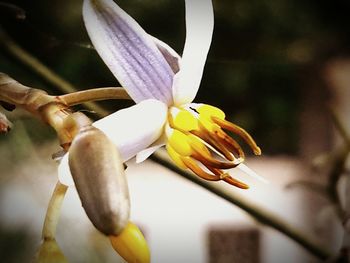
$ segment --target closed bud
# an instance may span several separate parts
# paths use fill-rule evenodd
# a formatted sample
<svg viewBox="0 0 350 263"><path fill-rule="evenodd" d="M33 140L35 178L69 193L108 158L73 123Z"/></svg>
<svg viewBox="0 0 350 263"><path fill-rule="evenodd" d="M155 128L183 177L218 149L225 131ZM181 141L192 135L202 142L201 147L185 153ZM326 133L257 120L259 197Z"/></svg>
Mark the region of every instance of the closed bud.
<svg viewBox="0 0 350 263"><path fill-rule="evenodd" d="M69 164L72 176L83 206L87 215L96 228L106 235L118 235L125 227L128 221L129 215L129 199L128 188L124 172L124 168L118 152L114 145L102 131L92 126L87 126L81 129L73 141L69 151Z"/></svg>
<svg viewBox="0 0 350 263"><path fill-rule="evenodd" d="M65 257L58 246L56 241L54 240L56 239L47 239L49 240L44 240L39 249L32 263L68 263L67 259Z"/></svg>

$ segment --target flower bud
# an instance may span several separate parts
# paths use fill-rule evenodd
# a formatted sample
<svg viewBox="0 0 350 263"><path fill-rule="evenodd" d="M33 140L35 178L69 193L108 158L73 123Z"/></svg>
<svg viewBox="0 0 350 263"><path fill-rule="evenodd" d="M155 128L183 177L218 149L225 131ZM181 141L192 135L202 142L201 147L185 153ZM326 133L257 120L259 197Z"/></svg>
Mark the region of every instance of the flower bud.
<svg viewBox="0 0 350 263"><path fill-rule="evenodd" d="M113 247L118 253L121 256L128 262L137 263L150 263L150 252L146 241L143 235L137 226L133 223L129 222L123 231L117 236L109 236L111 243Z"/></svg>
<svg viewBox="0 0 350 263"><path fill-rule="evenodd" d="M56 240L54 239L47 239L49 240L44 240L39 249L32 263L68 263L67 259L65 257L58 246Z"/></svg>
<svg viewBox="0 0 350 263"><path fill-rule="evenodd" d="M129 199L128 188L124 172L124 168L118 152L114 145L102 131L92 126L87 126L82 128L74 139L69 151L69 164L72 176L83 206L89 218L96 228L106 235L118 235L125 227L128 221L129 215Z"/></svg>

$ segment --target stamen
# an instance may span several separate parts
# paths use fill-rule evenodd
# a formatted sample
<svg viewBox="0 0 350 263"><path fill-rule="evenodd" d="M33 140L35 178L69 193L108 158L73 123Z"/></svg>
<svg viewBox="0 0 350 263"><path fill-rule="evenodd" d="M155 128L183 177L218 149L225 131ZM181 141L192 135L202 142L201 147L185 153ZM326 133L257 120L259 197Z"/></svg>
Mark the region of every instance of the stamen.
<svg viewBox="0 0 350 263"><path fill-rule="evenodd" d="M223 180L228 183L239 188L244 189L249 189L249 186L246 184L230 176L226 177Z"/></svg>
<svg viewBox="0 0 350 263"><path fill-rule="evenodd" d="M214 116L212 116L211 119L217 124L221 127L225 129L233 132L236 134L237 134L243 138L246 143L250 146L256 156L261 154L261 150L257 145L254 140L245 130L238 126L224 119L220 119Z"/></svg>
<svg viewBox="0 0 350 263"><path fill-rule="evenodd" d="M221 180L222 180L229 184L237 187L243 189L249 189L249 186L246 184L238 180L233 178L229 173L225 172L222 171L222 170L210 167L207 167L210 171L214 173L215 175L220 176Z"/></svg>
<svg viewBox="0 0 350 263"><path fill-rule="evenodd" d="M241 147L237 141L226 133L223 129L233 132L242 138L252 149L257 156L262 152L251 136L243 129L226 120L223 112L219 109L209 105L202 105L199 107L192 107L192 103L190 108L173 108L170 110L166 132L168 139L167 148L169 155L178 166L183 168L187 168L201 178L210 181L222 181L242 189L249 189L248 185L234 178L223 170L238 167L247 172L246 166L241 163L244 161L245 155ZM253 173L248 171L248 175Z"/></svg>
<svg viewBox="0 0 350 263"><path fill-rule="evenodd" d="M187 166L190 170L201 178L210 181L217 181L221 180L220 176L213 175L206 172L201 168L197 165L195 161L188 157L181 157L182 162Z"/></svg>
<svg viewBox="0 0 350 263"><path fill-rule="evenodd" d="M212 124L218 126L216 127L212 127L212 131L208 130L199 120L199 124L200 130L195 132L201 137L203 136L205 141L219 152L224 155L226 159L227 159L233 162L234 158L233 152L237 154L239 158L244 159L245 155L242 149L238 143L232 138L225 133L217 124Z"/></svg>
<svg viewBox="0 0 350 263"><path fill-rule="evenodd" d="M215 149L217 151L224 156L227 160L232 161L234 160L234 158L231 153L231 152L226 149L221 143L216 140L215 141L215 137L211 136L208 130L206 130L203 126L203 129L191 131L192 134L200 138Z"/></svg>
<svg viewBox="0 0 350 263"><path fill-rule="evenodd" d="M166 143L166 148L168 153L170 157L175 163L178 166L184 169L185 169L188 167L182 162L181 157L169 143L167 145Z"/></svg>
<svg viewBox="0 0 350 263"><path fill-rule="evenodd" d="M245 157L244 151L242 149L238 142L236 141L228 135L223 131L222 132L221 128L216 130L215 129L214 133L220 142L225 145L228 149L236 153L240 158L244 159Z"/></svg>
<svg viewBox="0 0 350 263"><path fill-rule="evenodd" d="M228 169L233 168L240 164L242 160L241 159L237 159L233 162L224 162L217 160L210 155L207 154L202 151L200 151L194 147L193 148L193 152L190 156L207 166L210 166L215 168L224 169Z"/></svg>

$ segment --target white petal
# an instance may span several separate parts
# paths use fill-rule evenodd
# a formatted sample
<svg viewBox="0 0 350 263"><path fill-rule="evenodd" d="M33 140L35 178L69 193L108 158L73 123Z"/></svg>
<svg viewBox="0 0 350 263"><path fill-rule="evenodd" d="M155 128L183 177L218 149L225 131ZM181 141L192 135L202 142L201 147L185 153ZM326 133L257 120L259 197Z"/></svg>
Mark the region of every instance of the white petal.
<svg viewBox="0 0 350 263"><path fill-rule="evenodd" d="M186 8L186 40L180 66L180 70L178 73L178 82L173 84L173 94L175 105L180 105L186 103L192 102L196 95L200 84L206 59L211 42L214 23L213 7L212 6L211 0L185 0Z"/></svg>
<svg viewBox="0 0 350 263"><path fill-rule="evenodd" d="M157 150L161 147L165 145L166 140L165 136L161 136L160 138L149 147L139 152L136 156L136 163L140 163L144 161Z"/></svg>
<svg viewBox="0 0 350 263"><path fill-rule="evenodd" d="M163 127L167 119L167 106L158 100L150 99L141 102L131 107L116 112L92 124L103 131L117 147L120 153L122 160L126 161L134 156L139 152L143 150L149 146L159 138L163 132Z"/></svg>
<svg viewBox="0 0 350 263"><path fill-rule="evenodd" d="M61 160L58 167L58 177L60 182L65 185L70 187L75 185L70 171L68 160L68 153L66 153Z"/></svg>
<svg viewBox="0 0 350 263"><path fill-rule="evenodd" d="M157 47L153 40L140 26L137 22L111 0L85 0L83 7L83 15L84 21L87 31L94 46L101 57L112 72L133 99L137 102L147 99L154 98L162 101L168 105L173 104L172 91L172 82L174 74L170 66Z"/></svg>

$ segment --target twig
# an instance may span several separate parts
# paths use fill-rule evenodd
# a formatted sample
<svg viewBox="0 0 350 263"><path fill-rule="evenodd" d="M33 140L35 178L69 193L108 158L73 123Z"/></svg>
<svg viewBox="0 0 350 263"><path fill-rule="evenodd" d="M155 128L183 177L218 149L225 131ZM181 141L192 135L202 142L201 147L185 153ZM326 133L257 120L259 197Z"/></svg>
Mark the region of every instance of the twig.
<svg viewBox="0 0 350 263"><path fill-rule="evenodd" d="M331 257L332 253L307 236L299 230L289 224L281 218L255 204L244 199L239 195L234 192L222 187L220 184L209 182L201 179L177 167L157 153L151 156L151 159L155 162L165 167L192 182L219 196L242 209L252 216L260 222L277 230L292 239L314 255L323 260Z"/></svg>

